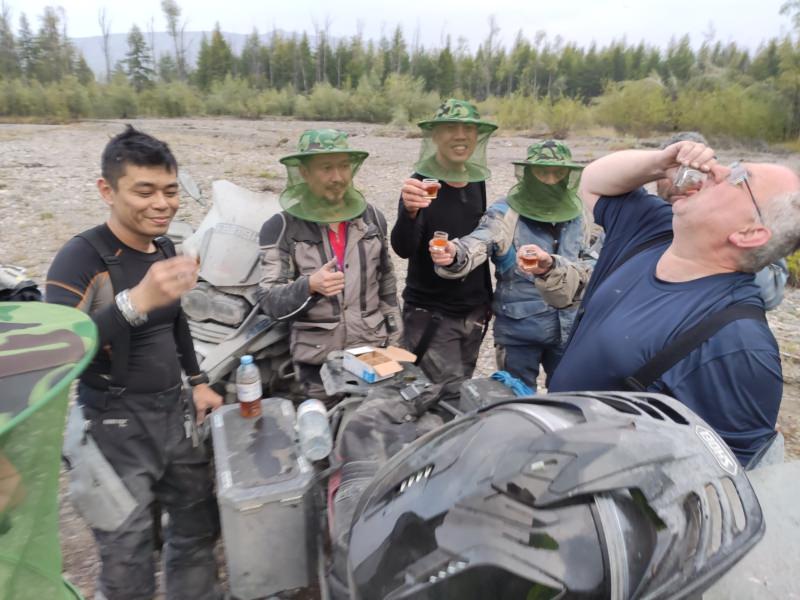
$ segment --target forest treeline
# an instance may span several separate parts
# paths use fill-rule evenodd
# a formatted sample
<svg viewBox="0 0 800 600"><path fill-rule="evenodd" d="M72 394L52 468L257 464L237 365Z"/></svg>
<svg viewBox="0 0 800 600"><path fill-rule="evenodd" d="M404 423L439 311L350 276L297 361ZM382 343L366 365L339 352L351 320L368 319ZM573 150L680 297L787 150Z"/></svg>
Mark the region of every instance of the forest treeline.
<svg viewBox="0 0 800 600"><path fill-rule="evenodd" d="M591 126L609 126L624 134L640 136L683 129L699 129L712 138L796 143L800 132L800 44L791 36L766 40L756 51L714 40L712 34L695 50L686 36L676 38L665 48L619 41L601 47L594 44L585 47L538 32L529 37L521 31L509 48L499 43L499 29L491 19L486 36L473 52L463 37L453 42L449 36L439 49L408 42L401 28L375 42L360 35L334 39L327 27L315 24L314 32L289 35L276 31L263 36L254 30L239 53L234 52L218 26L201 43L196 65L187 64L182 10L175 0L162 0L162 8L174 48L153 57L152 33L133 25L128 35L126 57L111 65L108 53L109 18L103 9L98 19L104 42L106 69L94 74L68 37L62 9L46 8L34 28L24 13L14 22L5 6L0 17L0 117L60 120L99 117L226 115L253 118L272 114L307 119L351 120L405 124L430 114L443 97L456 96L472 99L503 128L542 131L561 137ZM797 21L800 0L790 0L782 9Z"/></svg>

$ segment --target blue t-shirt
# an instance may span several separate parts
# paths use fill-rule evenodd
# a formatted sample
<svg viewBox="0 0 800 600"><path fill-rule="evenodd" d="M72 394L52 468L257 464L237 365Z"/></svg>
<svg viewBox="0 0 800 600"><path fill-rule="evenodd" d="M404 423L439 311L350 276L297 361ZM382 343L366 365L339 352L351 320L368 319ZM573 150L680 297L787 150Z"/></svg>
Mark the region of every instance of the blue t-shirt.
<svg viewBox="0 0 800 600"><path fill-rule="evenodd" d="M658 261L671 242L666 241L638 253L609 274L618 259L629 250L672 229L672 209L665 201L640 189L624 196L600 198L595 208L595 219L606 231L606 240L590 284L584 314L551 381L549 391L606 390L626 390L624 380L683 332L710 314L734 304L752 304L763 306L753 275L744 273L719 274L681 283L668 283L657 278L655 272ZM782 393L782 377L778 347L769 327L763 322L751 319L740 319L727 325L665 373L648 390L673 395L713 426L744 465L774 432Z"/></svg>

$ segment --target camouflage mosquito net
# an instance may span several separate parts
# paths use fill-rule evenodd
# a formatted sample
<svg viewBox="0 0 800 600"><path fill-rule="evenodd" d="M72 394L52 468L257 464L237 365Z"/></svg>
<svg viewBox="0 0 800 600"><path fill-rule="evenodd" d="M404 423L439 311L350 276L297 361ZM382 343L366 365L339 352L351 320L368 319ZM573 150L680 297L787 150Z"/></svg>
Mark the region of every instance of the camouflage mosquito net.
<svg viewBox="0 0 800 600"><path fill-rule="evenodd" d="M550 140L529 146L526 160L513 162L518 183L508 192L507 203L522 216L541 222L557 223L572 220L582 213L582 203L577 193L583 166L572 161L571 153L565 145L554 140Z"/></svg>
<svg viewBox="0 0 800 600"><path fill-rule="evenodd" d="M498 126L481 119L477 109L471 104L463 100L447 99L437 110L433 118L419 123L423 136L419 158L414 167L415 171L425 176L448 182L473 182L484 181L490 177L486 154L488 140Z"/></svg>
<svg viewBox="0 0 800 600"><path fill-rule="evenodd" d="M58 490L61 449L70 384L88 364L95 351L97 335L95 326L88 316L76 309L37 302L0 303L0 380L3 392L0 401L0 598L48 600L81 598L80 594L62 578L62 560L59 542Z"/></svg>
<svg viewBox="0 0 800 600"><path fill-rule="evenodd" d="M287 169L287 186L280 196L279 201L283 209L290 214L304 220L319 223L334 223L351 220L361 215L366 208L366 201L362 193L353 186L353 179L369 153L349 148L347 133L332 129L320 129L305 131L300 138L297 151L280 159Z"/></svg>

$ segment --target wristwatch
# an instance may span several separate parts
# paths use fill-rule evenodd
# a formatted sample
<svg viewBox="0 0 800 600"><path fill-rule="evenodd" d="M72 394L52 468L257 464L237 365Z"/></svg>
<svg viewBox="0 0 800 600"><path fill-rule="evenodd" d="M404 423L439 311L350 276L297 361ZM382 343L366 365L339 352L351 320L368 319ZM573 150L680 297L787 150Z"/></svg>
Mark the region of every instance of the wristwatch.
<svg viewBox="0 0 800 600"><path fill-rule="evenodd" d="M147 322L148 318L147 314L138 312L130 300L130 289L126 289L115 295L115 302L122 315L130 325L136 327L142 325Z"/></svg>
<svg viewBox="0 0 800 600"><path fill-rule="evenodd" d="M208 374L204 371L198 372L200 373L187 377L188 384L193 387L202 384L208 384L210 380Z"/></svg>

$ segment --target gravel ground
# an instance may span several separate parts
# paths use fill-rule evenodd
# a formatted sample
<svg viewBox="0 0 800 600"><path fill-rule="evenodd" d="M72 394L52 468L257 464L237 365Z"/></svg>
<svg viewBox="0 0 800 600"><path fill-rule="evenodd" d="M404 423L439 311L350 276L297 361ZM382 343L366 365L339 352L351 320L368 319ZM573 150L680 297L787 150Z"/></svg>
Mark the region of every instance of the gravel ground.
<svg viewBox="0 0 800 600"><path fill-rule="evenodd" d="M31 277L42 282L54 253L73 235L106 219L106 209L96 191L100 154L109 137L122 130L123 121L88 121L66 125L0 124L0 221L4 225L0 242L0 263L13 263L27 268ZM399 129L386 126L355 123L313 123L279 119L254 121L226 119L168 119L130 121L136 126L169 142L183 169L191 174L206 194L210 194L212 180L227 179L252 190L279 192L285 181L284 171L277 159L288 152L305 128L327 126L342 128L350 134L352 146L371 152L355 181L370 201L385 212L391 226L396 216L398 191L418 152L419 140ZM790 290L783 304L768 317L781 346L785 377L784 398L779 421L791 456L800 457L800 343L796 340L800 318L800 290ZM98 566L91 536L67 502L62 502L62 539L66 574L88 597L92 597ZM530 138L517 135L498 135L491 140L488 151L493 177L487 184L490 199L501 197L514 181L511 161L524 157ZM587 161L626 146L628 142L610 137L581 137L568 140L576 160ZM748 159L781 162L799 169L800 159L797 155L777 155L737 148L719 150L720 160ZM177 217L197 226L207 209L186 197ZM483 344L477 373L486 375L495 369L491 332ZM405 261L394 257L401 288L405 273Z"/></svg>

